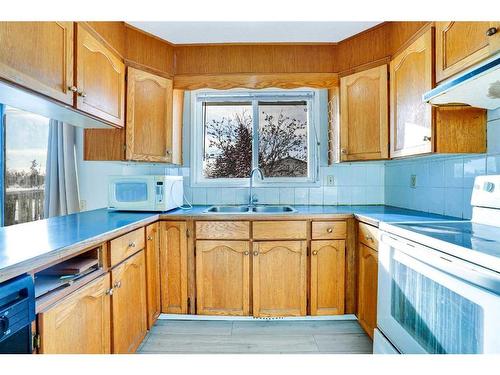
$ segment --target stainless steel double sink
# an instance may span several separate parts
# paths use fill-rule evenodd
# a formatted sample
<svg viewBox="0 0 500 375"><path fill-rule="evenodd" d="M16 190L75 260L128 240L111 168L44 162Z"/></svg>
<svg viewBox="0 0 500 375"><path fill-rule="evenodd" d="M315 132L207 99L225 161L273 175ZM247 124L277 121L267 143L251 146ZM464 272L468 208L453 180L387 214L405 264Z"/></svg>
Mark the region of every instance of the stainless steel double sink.
<svg viewBox="0 0 500 375"><path fill-rule="evenodd" d="M256 206L240 205L216 205L210 207L203 212L208 213L214 213L225 214L223 213L232 214L230 213L237 214L266 213L268 214L285 213L294 213L298 211L291 206L281 205L260 205Z"/></svg>

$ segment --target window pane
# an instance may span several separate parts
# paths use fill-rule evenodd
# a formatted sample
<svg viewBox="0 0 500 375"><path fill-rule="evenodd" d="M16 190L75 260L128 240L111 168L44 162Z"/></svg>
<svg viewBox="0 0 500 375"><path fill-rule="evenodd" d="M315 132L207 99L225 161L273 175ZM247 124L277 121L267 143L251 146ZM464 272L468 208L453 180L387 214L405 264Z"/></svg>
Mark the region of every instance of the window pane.
<svg viewBox="0 0 500 375"><path fill-rule="evenodd" d="M9 106L5 110L5 199L4 226L36 220L43 218L44 189L49 129L49 119L41 116L15 109Z"/></svg>
<svg viewBox="0 0 500 375"><path fill-rule="evenodd" d="M204 120L204 131L203 174L205 178L243 178L248 177L251 170L252 160L252 107L251 103L206 102L203 104Z"/></svg>
<svg viewBox="0 0 500 375"><path fill-rule="evenodd" d="M307 142L307 124L308 120L307 105L306 101L282 102L259 102L259 166L262 170L265 177L308 177Z"/></svg>

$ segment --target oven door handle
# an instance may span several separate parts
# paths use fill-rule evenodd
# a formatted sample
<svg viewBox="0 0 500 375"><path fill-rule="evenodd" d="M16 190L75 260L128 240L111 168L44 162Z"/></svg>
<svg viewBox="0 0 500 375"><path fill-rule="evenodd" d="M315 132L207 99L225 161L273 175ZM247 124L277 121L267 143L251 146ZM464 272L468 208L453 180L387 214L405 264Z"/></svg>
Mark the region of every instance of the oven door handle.
<svg viewBox="0 0 500 375"><path fill-rule="evenodd" d="M419 244L410 242L385 234L383 234L381 238L383 244L387 244L394 249L417 261L421 262L464 281L468 283L480 286L500 296L500 274L495 272L451 256L437 250L432 249Z"/></svg>

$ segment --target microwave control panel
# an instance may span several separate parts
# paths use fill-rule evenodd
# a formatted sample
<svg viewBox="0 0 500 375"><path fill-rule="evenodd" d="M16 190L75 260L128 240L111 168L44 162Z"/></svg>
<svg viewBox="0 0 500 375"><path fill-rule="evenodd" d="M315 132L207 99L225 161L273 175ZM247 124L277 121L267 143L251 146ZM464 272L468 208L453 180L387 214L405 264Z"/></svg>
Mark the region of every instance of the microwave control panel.
<svg viewBox="0 0 500 375"><path fill-rule="evenodd" d="M164 185L163 181L157 181L156 184L156 203L162 203L164 198L163 194L164 190Z"/></svg>

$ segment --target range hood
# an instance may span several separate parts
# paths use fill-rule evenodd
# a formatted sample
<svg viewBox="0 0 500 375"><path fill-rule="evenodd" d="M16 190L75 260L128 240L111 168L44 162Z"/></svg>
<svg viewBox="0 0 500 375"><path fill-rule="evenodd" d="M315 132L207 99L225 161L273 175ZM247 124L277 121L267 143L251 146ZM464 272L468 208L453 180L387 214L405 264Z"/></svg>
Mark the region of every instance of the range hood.
<svg viewBox="0 0 500 375"><path fill-rule="evenodd" d="M430 104L438 106L463 105L469 105L473 107L488 109L492 110L500 107L500 53L497 54L450 79L423 95L423 100Z"/></svg>

